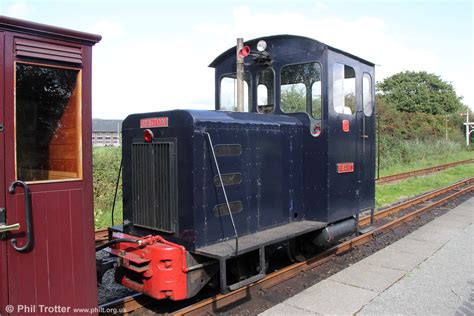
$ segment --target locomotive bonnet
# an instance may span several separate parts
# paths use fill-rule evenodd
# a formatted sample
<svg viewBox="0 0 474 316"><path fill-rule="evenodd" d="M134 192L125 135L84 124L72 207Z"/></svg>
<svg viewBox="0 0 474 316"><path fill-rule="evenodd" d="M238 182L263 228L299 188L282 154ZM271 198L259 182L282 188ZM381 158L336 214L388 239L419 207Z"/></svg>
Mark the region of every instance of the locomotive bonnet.
<svg viewBox="0 0 474 316"><path fill-rule="evenodd" d="M191 297L207 285L218 286L222 292L236 289L264 277L276 253L284 251L293 260L356 232L359 213L375 208L375 147L374 64L309 38L286 35L259 38L246 42L246 46L234 47L220 55L209 66L215 68L215 110L179 110L129 115L123 123L123 195L124 223L110 228L110 240L117 240L107 249L118 264L116 279L119 283L158 299L166 298L177 300Z"/></svg>

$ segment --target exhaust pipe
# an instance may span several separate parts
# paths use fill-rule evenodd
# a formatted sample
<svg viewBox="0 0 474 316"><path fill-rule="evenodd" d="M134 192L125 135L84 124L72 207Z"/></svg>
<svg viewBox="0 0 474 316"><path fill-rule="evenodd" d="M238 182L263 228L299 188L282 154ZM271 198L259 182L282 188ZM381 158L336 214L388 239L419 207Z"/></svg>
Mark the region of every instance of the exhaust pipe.
<svg viewBox="0 0 474 316"><path fill-rule="evenodd" d="M243 38L238 38L236 48L236 70L237 88L237 92L236 97L237 95L236 110L238 112L244 112L244 55L241 54L241 51L244 47L243 42Z"/></svg>
<svg viewBox="0 0 474 316"><path fill-rule="evenodd" d="M316 236L312 241L313 244L318 247L324 247L332 244L343 238L351 235L356 232L356 222L355 218L351 218L338 222L326 227L322 231L318 232Z"/></svg>

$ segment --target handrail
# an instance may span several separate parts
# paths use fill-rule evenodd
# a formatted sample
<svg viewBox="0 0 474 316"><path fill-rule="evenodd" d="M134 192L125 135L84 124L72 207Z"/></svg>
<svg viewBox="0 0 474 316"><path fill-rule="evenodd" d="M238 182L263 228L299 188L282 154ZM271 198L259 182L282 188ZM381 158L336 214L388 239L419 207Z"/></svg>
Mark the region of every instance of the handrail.
<svg viewBox="0 0 474 316"><path fill-rule="evenodd" d="M17 239L15 238L11 239L11 243L14 249L19 252L23 253L27 252L31 248L33 239L32 232L32 221L31 202L30 191L28 186L25 182L21 181L15 181L10 184L9 190L9 194L15 194L15 187L19 186L23 187L24 193L25 210L26 232L26 241L24 245L20 247L17 246Z"/></svg>
<svg viewBox="0 0 474 316"><path fill-rule="evenodd" d="M211 151L217 171L222 189L230 217L234 231L236 240L236 250L235 252L237 255L238 251L238 239L239 239L235 223L233 217L228 199L222 178L222 177L217 160L214 149L210 134L207 132L203 132L203 134L206 134L209 141Z"/></svg>

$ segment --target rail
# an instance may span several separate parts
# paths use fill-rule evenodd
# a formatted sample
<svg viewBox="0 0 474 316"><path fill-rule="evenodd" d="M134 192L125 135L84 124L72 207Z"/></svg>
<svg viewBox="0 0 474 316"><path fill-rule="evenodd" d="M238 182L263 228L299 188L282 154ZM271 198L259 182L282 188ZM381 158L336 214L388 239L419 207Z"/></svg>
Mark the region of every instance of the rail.
<svg viewBox="0 0 474 316"><path fill-rule="evenodd" d="M414 170L402 173L381 177L375 181L379 184L389 183L405 179L416 176L424 175L440 171L457 166L474 162L474 159L466 159L468 160L459 161L436 166L422 169Z"/></svg>

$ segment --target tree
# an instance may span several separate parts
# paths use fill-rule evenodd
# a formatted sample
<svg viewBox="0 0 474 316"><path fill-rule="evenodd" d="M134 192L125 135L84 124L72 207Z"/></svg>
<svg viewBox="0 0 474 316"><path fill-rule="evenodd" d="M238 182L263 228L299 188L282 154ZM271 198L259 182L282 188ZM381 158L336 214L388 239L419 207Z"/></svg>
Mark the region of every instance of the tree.
<svg viewBox="0 0 474 316"><path fill-rule="evenodd" d="M381 82L377 84L377 88L380 93L383 100L394 106L397 110L407 112L422 112L432 114L444 114L458 112L463 106L461 101L462 97L458 97L452 84L442 80L440 76L422 71L422 72L405 71L394 75L385 79Z"/></svg>

